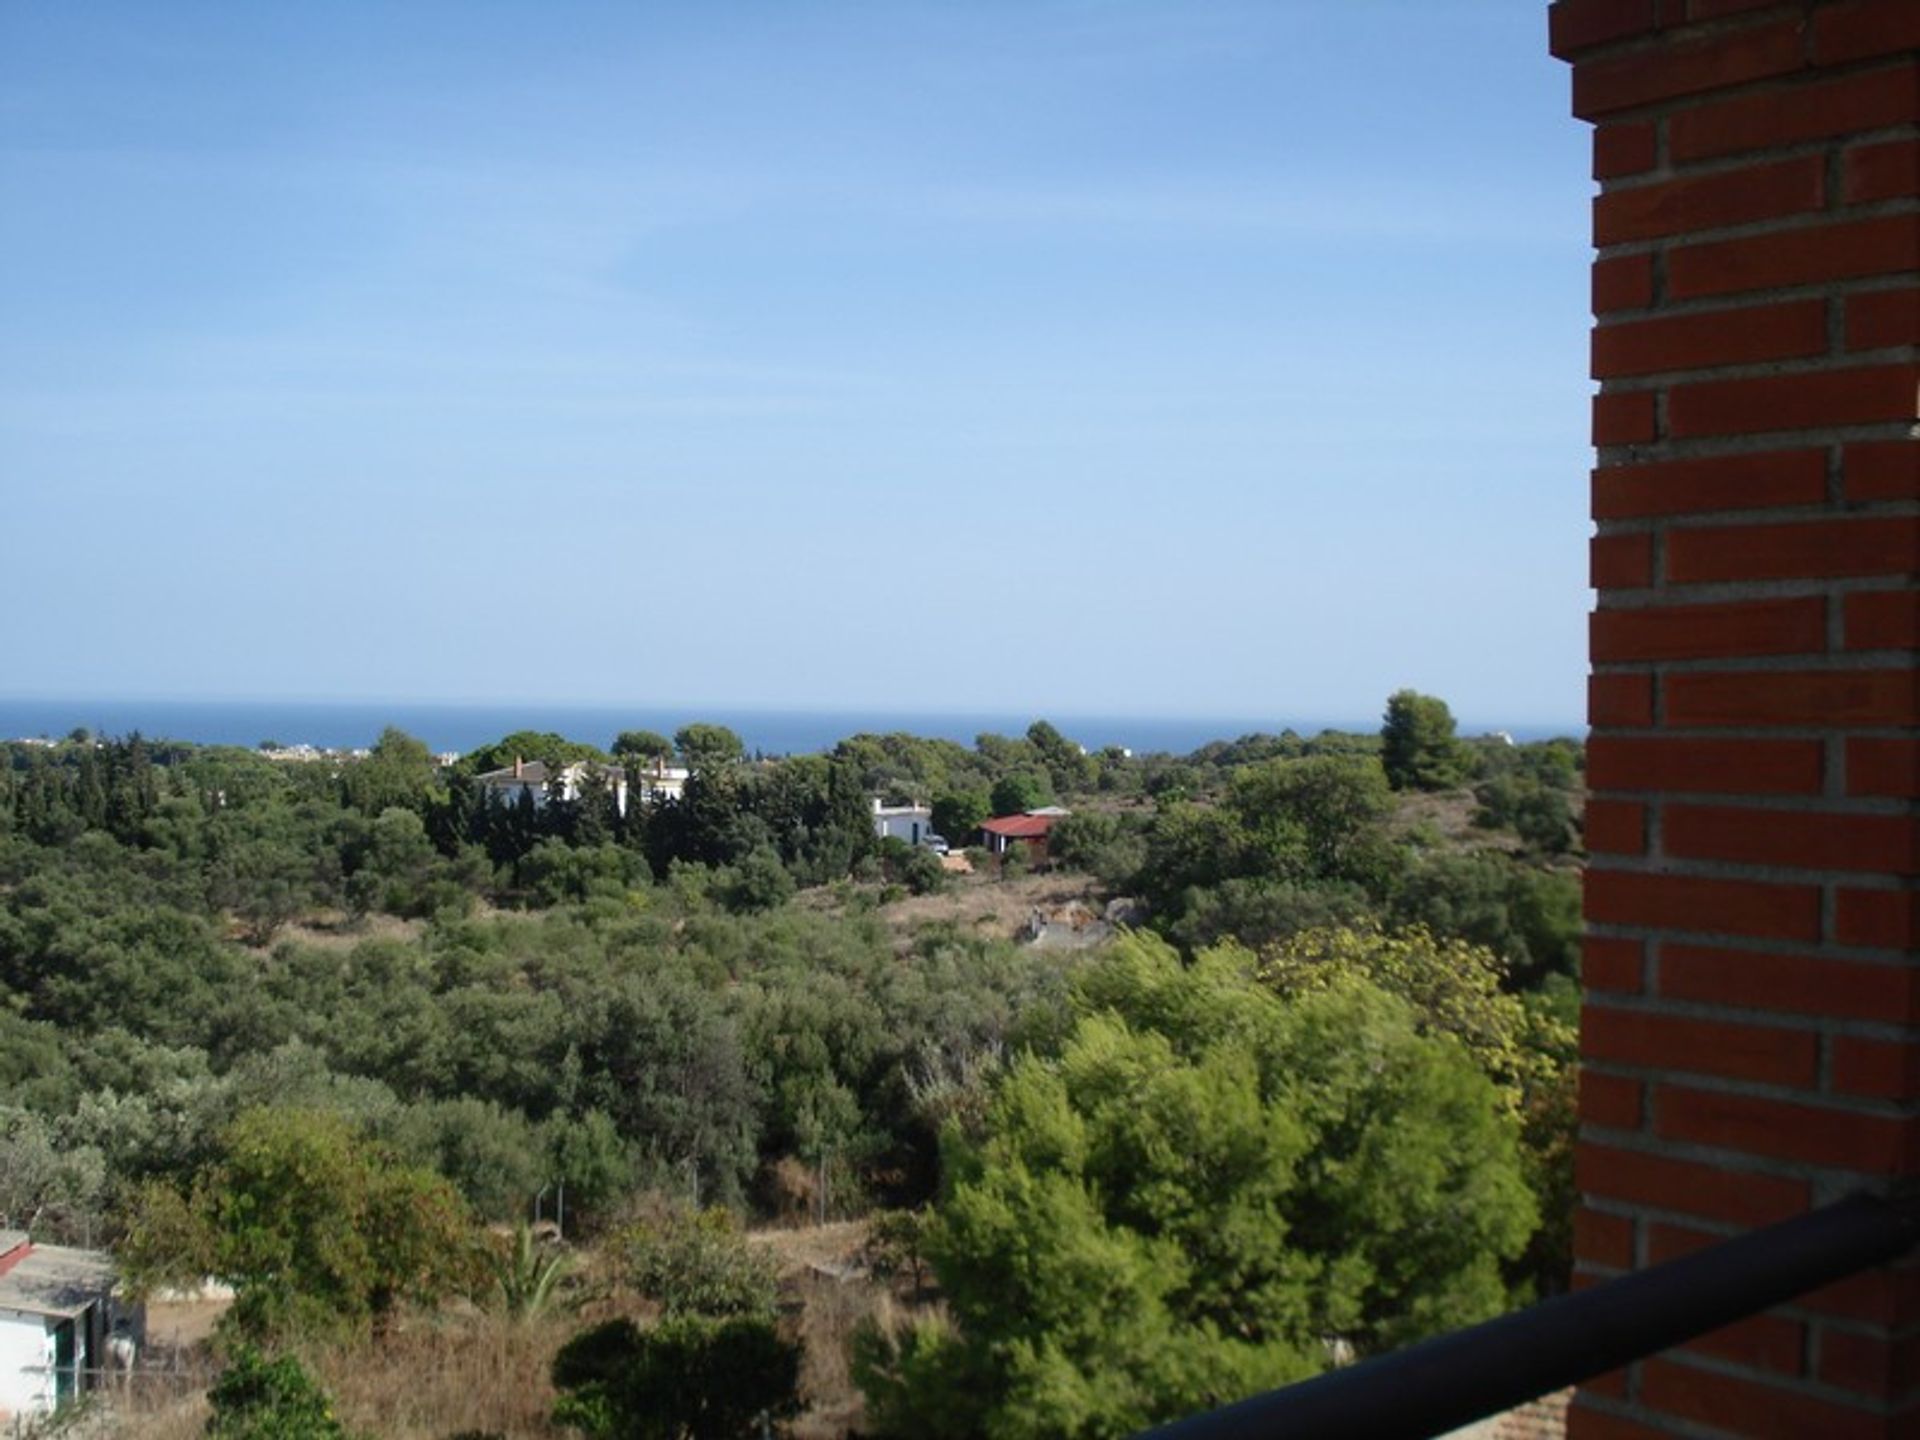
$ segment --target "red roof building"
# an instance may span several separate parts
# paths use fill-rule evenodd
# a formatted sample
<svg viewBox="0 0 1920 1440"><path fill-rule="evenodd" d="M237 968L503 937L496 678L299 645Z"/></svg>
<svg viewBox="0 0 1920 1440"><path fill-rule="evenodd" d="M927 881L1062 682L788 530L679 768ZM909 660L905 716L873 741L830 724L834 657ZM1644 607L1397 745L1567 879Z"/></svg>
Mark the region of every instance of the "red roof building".
<svg viewBox="0 0 1920 1440"><path fill-rule="evenodd" d="M992 818L980 826L985 847L993 854L1004 854L1014 843L1025 844L1032 859L1045 859L1051 828L1068 813L1059 809Z"/></svg>

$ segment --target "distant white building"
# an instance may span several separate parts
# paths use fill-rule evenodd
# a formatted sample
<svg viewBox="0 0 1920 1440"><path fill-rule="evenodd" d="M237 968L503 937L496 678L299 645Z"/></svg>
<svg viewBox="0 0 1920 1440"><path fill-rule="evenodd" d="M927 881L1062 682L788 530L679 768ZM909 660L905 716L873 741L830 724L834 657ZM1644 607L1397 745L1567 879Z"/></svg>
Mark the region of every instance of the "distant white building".
<svg viewBox="0 0 1920 1440"><path fill-rule="evenodd" d="M97 1384L108 1367L108 1341L120 1324L137 1340L141 1327L139 1310L118 1311L112 1298L117 1270L104 1252L34 1244L22 1231L0 1231L0 1425L49 1414Z"/></svg>
<svg viewBox="0 0 1920 1440"><path fill-rule="evenodd" d="M626 773L622 767L611 765L595 767L579 760L563 767L556 772L543 761L526 761L516 758L512 766L480 774L475 778L484 797L491 803L517 805L525 795L536 810L544 807L557 787L560 799L571 802L579 798L588 782L589 773L597 768L601 783L613 790L617 812L626 815L629 791Z"/></svg>
<svg viewBox="0 0 1920 1440"><path fill-rule="evenodd" d="M633 770L632 784L646 803L655 804L680 801L692 772L688 767L672 764L663 757L655 757Z"/></svg>
<svg viewBox="0 0 1920 1440"><path fill-rule="evenodd" d="M930 807L916 803L902 806L887 806L877 797L872 800L872 819L876 835L878 839L896 838L910 845L919 845L926 836L933 834L932 815Z"/></svg>

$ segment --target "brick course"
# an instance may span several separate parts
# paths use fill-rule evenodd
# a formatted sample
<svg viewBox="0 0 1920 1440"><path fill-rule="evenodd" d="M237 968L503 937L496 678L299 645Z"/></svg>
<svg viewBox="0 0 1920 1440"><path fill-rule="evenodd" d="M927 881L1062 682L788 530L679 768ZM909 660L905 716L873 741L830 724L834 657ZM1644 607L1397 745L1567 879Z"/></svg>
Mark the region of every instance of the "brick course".
<svg viewBox="0 0 1920 1440"><path fill-rule="evenodd" d="M1910 1181L1920 1167L1920 447L1920 0L1560 0L1549 8L1552 52L1571 63L1574 113L1594 122L1593 418L1592 579L1588 850L1576 1284L1663 1260L1848 1192ZM1876 1437L1920 1432L1920 1263L1864 1273L1584 1387L1568 1417L1575 1440L1704 1435Z"/></svg>

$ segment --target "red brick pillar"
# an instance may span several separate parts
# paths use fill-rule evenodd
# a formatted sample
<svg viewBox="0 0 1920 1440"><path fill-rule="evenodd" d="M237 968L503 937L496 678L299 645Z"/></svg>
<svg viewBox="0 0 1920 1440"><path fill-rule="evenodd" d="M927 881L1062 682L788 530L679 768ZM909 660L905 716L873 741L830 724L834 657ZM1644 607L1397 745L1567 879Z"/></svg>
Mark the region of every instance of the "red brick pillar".
<svg viewBox="0 0 1920 1440"><path fill-rule="evenodd" d="M1646 1265L1854 1191L1909 1184L1920 1170L1920 639L1920 351L1920 0L1559 0L1550 8L1553 53L1573 63L1574 113L1595 123L1594 419L1591 779L1577 1255L1581 1283ZM1572 1433L1581 1440L1671 1435L1920 1437L1920 1271L1906 1265L1858 1277L1590 1386L1578 1399Z"/></svg>

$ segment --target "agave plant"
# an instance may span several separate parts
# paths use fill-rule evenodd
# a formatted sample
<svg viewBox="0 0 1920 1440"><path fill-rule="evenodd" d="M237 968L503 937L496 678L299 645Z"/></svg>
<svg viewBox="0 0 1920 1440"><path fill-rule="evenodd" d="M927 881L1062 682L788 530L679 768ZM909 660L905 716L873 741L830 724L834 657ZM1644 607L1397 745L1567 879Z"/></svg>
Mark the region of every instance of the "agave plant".
<svg viewBox="0 0 1920 1440"><path fill-rule="evenodd" d="M511 1243L489 1255L499 1303L506 1315L517 1320L530 1320L567 1301L560 1289L561 1283L573 1269L573 1258L562 1250L545 1248L535 1237L531 1228L524 1222L516 1226Z"/></svg>

